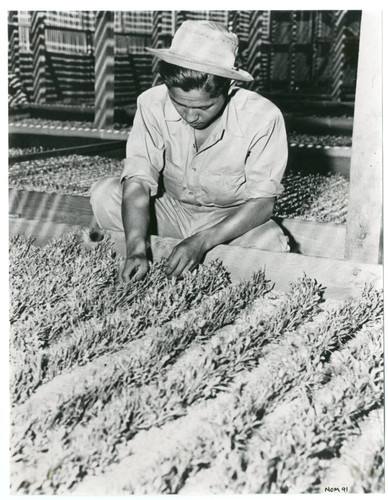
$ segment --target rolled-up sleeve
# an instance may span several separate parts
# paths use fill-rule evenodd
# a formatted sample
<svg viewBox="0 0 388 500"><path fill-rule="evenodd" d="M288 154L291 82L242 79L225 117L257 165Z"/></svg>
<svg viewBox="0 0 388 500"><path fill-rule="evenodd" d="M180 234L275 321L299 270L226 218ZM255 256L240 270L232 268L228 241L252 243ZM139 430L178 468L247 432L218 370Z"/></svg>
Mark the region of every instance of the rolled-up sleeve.
<svg viewBox="0 0 388 500"><path fill-rule="evenodd" d="M126 157L124 161L124 166L120 181L126 178L135 178L141 180L149 185L151 196L157 195L159 176L164 164L164 143L155 119L147 108L139 98L137 102L137 108L132 129L129 136L126 147Z"/></svg>
<svg viewBox="0 0 388 500"><path fill-rule="evenodd" d="M265 198L274 197L282 193L284 189L281 182L287 164L288 154L288 149L286 131L283 117L280 112L261 130L256 134L254 139L251 144L246 162L245 172L246 174L245 199L265 197Z"/></svg>

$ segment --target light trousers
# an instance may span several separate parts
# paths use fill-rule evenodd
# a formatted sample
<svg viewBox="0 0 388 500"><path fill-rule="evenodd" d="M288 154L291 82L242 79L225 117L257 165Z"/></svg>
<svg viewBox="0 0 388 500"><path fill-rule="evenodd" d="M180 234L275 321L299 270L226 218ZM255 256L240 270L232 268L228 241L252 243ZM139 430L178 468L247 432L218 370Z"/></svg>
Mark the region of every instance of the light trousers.
<svg viewBox="0 0 388 500"><path fill-rule="evenodd" d="M164 193L161 197L154 198L151 204L151 233L161 236L184 239L199 231L209 228L220 222L227 216L236 211L239 207L228 207L224 208L197 206L181 202ZM90 200L97 223L103 229L119 231L124 231L121 214L122 186L118 176L105 178L96 182L92 188ZM272 251L289 252L288 238L276 222L271 219L269 221L232 240L227 244Z"/></svg>

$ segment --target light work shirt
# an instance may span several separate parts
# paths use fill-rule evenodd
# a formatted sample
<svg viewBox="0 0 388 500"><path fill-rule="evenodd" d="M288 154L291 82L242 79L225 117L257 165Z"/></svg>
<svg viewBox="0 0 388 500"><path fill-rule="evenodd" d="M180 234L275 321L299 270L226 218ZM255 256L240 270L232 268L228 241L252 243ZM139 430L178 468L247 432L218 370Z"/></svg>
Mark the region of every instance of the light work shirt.
<svg viewBox="0 0 388 500"><path fill-rule="evenodd" d="M256 93L248 90L235 88L230 91L227 104L218 123L199 150L196 149L194 130L181 118L170 99L165 84L147 90L139 96L133 126L128 139L121 181L125 178L136 178L148 183L152 197L157 194L160 175L163 175L163 182L165 190L172 198L184 203L206 207L227 207L238 206L250 199L275 197L283 192L281 181L286 167L288 154L287 140L283 116L280 111L272 102Z"/></svg>

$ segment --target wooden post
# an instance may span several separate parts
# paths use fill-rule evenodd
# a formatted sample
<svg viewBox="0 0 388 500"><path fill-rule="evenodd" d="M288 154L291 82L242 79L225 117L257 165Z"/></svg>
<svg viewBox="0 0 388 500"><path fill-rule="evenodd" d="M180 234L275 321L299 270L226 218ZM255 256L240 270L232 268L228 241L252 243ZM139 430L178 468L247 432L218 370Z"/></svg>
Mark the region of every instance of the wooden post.
<svg viewBox="0 0 388 500"><path fill-rule="evenodd" d="M374 264L381 263L382 255L382 93L381 70L381 15L378 11L372 12L362 12L355 108L350 178L350 185L347 230L345 248L345 258L354 261Z"/></svg>
<svg viewBox="0 0 388 500"><path fill-rule="evenodd" d="M47 68L46 61L45 38L45 21L46 17L45 12L39 11L33 11L31 25L31 43L32 47L33 69L32 75L33 83L33 102L39 104L43 104L47 102Z"/></svg>
<svg viewBox="0 0 388 500"><path fill-rule="evenodd" d="M96 128L100 128L104 129L113 127L114 119L114 11L99 11L96 16L95 37L95 119L94 123Z"/></svg>

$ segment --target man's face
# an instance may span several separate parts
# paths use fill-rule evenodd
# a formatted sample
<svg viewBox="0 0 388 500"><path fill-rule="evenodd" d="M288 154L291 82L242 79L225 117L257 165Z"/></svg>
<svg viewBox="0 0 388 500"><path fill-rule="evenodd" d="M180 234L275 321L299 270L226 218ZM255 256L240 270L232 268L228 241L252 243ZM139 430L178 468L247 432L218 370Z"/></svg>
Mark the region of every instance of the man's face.
<svg viewBox="0 0 388 500"><path fill-rule="evenodd" d="M172 102L177 111L184 121L194 128L200 130L207 128L222 112L227 97L223 95L216 97L210 97L207 91L202 89L198 90L192 90L186 92L179 88L173 87L168 90Z"/></svg>

